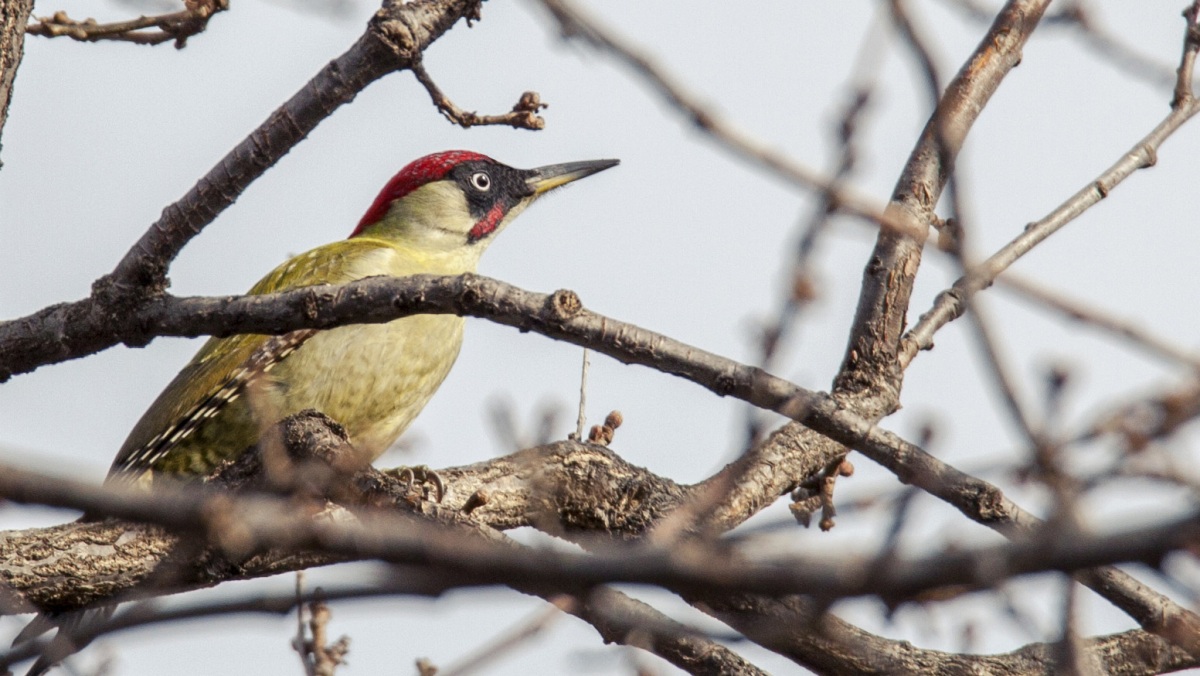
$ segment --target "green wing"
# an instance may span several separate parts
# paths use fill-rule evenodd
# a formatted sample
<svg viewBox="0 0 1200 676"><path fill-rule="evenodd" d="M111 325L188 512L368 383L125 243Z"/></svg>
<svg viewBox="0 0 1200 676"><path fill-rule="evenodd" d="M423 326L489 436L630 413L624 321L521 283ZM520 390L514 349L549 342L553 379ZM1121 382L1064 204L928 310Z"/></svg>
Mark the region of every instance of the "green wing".
<svg viewBox="0 0 1200 676"><path fill-rule="evenodd" d="M316 331L302 330L279 336L245 334L210 339L162 392L134 427L118 453L109 472L110 479L119 476L135 479L160 465L206 422L216 417L241 396L247 384L272 365L287 357ZM295 257L282 264L253 286L247 295L259 295L326 283L339 284L362 277L355 264L372 250L392 247L385 241L361 237L326 245ZM230 439L231 443L243 445L225 451L234 454L255 440L250 439Z"/></svg>

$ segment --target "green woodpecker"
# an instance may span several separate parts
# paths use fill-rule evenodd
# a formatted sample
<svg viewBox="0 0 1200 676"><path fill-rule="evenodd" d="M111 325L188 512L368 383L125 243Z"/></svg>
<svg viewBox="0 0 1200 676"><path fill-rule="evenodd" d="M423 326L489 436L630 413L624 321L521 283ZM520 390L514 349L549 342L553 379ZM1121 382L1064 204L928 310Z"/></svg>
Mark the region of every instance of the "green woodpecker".
<svg viewBox="0 0 1200 676"><path fill-rule="evenodd" d="M364 465L383 453L413 421L445 378L460 351L464 319L450 315L417 315L382 324L350 325L323 331L298 331L284 336L242 335L210 339L149 408L125 441L110 470L109 478L144 482L161 473L185 477L202 476L258 441L260 431L283 417L311 407L342 423ZM482 252L507 224L540 196L560 186L616 165L618 160L574 162L524 170L511 168L483 155L465 151L449 151L422 157L402 169L384 188L348 239L319 247L284 262L256 284L248 293L265 294L314 285L337 284L379 275L458 274L475 271Z"/></svg>

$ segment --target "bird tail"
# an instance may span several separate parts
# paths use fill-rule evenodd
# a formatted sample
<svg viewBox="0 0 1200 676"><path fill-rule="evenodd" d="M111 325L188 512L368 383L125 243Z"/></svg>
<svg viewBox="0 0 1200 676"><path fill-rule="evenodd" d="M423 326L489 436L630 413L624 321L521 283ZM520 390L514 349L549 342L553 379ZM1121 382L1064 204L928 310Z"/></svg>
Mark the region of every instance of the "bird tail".
<svg viewBox="0 0 1200 676"><path fill-rule="evenodd" d="M42 676L57 664L86 647L94 637L96 627L110 618L116 609L116 604L102 607L64 613L40 613L16 635L12 643L15 647L31 642L57 627L57 633L44 646L25 676Z"/></svg>

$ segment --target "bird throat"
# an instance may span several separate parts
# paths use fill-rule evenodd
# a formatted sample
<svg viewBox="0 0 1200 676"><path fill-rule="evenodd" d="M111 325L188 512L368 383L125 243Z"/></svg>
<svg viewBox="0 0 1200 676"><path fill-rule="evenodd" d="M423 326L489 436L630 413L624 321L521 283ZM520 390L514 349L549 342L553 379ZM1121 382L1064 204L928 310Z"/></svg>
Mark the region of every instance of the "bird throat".
<svg viewBox="0 0 1200 676"><path fill-rule="evenodd" d="M472 228L468 233L468 242L472 244L495 232L504 217L506 212L505 205L503 200L498 200L491 208Z"/></svg>

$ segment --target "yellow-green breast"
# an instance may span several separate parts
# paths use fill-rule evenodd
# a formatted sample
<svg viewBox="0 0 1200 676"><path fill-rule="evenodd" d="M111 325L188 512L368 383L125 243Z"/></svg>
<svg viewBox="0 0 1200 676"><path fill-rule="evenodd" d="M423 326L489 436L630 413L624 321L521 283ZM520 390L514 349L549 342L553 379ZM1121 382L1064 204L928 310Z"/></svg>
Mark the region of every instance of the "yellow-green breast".
<svg viewBox="0 0 1200 676"><path fill-rule="evenodd" d="M258 441L260 431L288 415L310 408L320 410L345 426L364 463L381 455L413 421L445 378L458 355L462 340L463 319L452 315L418 315L383 324L345 326L317 333L245 387L229 388L228 381L270 337L255 334L210 339L138 422L118 455L109 476L139 477L149 470L179 475L203 475ZM432 254L383 239L358 237L326 245L289 260L262 279L249 293L263 294L322 283L336 284L377 275L456 274L474 270L478 255L470 251L464 255ZM191 417L192 423L182 427L178 421Z"/></svg>

